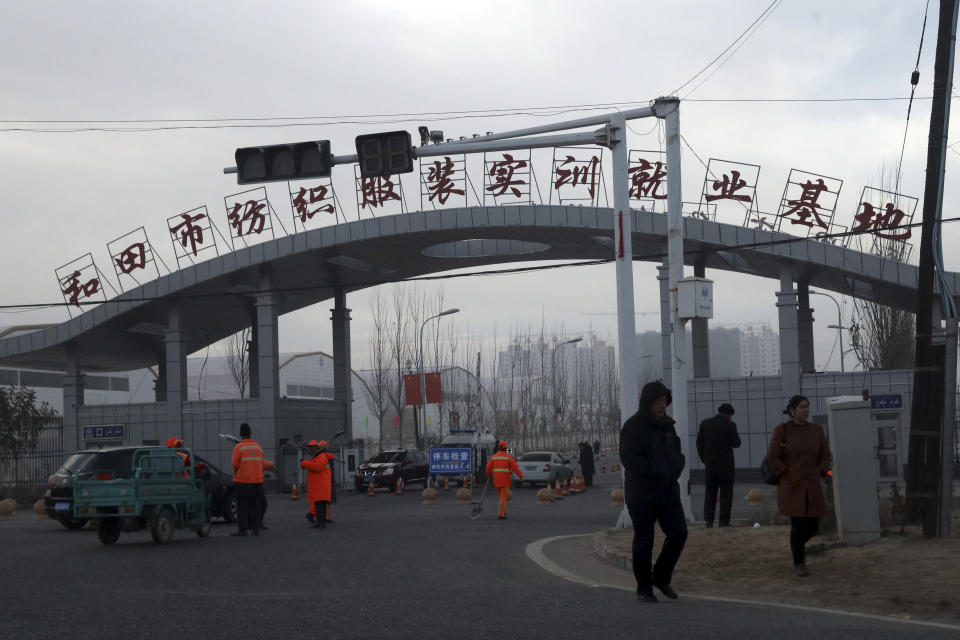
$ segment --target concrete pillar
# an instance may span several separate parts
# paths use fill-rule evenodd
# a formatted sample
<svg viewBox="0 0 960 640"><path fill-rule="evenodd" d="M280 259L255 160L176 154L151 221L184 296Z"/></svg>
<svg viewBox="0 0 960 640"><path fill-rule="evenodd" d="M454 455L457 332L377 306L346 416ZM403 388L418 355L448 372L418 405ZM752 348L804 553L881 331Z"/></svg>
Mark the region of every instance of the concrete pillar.
<svg viewBox="0 0 960 640"><path fill-rule="evenodd" d="M158 362L158 368L157 375L154 381L155 401L158 403L167 401L167 373L166 358L165 353L160 355Z"/></svg>
<svg viewBox="0 0 960 640"><path fill-rule="evenodd" d="M68 345L66 373L62 381L63 393L63 417L62 446L64 454L70 453L80 448L81 443L79 417L79 409L84 403L84 376L81 372L79 355L75 345Z"/></svg>
<svg viewBox="0 0 960 640"><path fill-rule="evenodd" d="M181 311L178 303L174 302L169 306L168 317L168 328L165 332L165 353L167 420L167 429L168 435L177 435L181 438L185 437L183 422L183 403L188 400L187 355L187 335L183 328Z"/></svg>
<svg viewBox="0 0 960 640"><path fill-rule="evenodd" d="M335 293L335 308L331 310L334 366L334 399L343 406L345 424L342 426L348 430L347 439L352 439L352 401L351 376L350 309L346 307L346 293L342 288L338 288Z"/></svg>
<svg viewBox="0 0 960 640"><path fill-rule="evenodd" d="M662 382L668 386L671 384L672 376L671 317L669 282L669 267L665 258L663 263L657 267L658 273L657 277L660 287L661 340L662 368Z"/></svg>
<svg viewBox="0 0 960 640"><path fill-rule="evenodd" d="M776 292L779 323L780 357L780 367L782 391L786 398L800 393L800 372L798 330L797 296L793 286L792 268L788 265L783 265L781 269L780 280L780 291Z"/></svg>
<svg viewBox="0 0 960 640"><path fill-rule="evenodd" d="M811 373L815 371L815 360L813 330L813 311L810 307L809 300L809 281L799 281L797 284L799 360L802 373Z"/></svg>
<svg viewBox="0 0 960 640"><path fill-rule="evenodd" d="M692 342L693 374L694 378L707 378L711 377L709 346L709 332L708 319L704 318L699 318L691 320L692 334ZM694 277L705 277L705 267L702 265L694 265Z"/></svg>
<svg viewBox="0 0 960 640"><path fill-rule="evenodd" d="M256 298L257 323L255 340L257 345L258 375L258 398L259 414L257 423L254 427L254 440L261 433L259 443L265 448L271 448L276 435L277 409L279 394L279 359L278 324L279 294L273 290L272 272L264 266L261 270L260 281L260 290Z"/></svg>

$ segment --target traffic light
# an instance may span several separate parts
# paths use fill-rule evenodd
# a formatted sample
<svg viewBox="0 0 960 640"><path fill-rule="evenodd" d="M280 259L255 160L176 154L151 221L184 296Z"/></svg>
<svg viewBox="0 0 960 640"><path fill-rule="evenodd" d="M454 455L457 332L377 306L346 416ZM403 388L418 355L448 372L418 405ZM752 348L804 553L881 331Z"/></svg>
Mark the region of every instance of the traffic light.
<svg viewBox="0 0 960 640"><path fill-rule="evenodd" d="M236 149L237 184L244 184L326 177L330 176L332 164L329 140L303 142Z"/></svg>
<svg viewBox="0 0 960 640"><path fill-rule="evenodd" d="M408 131L394 131L389 132L357 136L355 140L361 177L367 178L413 172L413 150L411 137Z"/></svg>

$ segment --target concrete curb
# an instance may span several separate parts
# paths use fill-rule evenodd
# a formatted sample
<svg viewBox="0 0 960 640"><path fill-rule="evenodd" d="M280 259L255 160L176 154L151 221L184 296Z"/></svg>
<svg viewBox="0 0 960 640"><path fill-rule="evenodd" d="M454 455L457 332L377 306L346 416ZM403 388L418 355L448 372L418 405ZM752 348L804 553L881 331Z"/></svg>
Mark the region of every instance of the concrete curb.
<svg viewBox="0 0 960 640"><path fill-rule="evenodd" d="M619 568L632 572L633 568L632 559L632 551L628 552L614 548L608 541L611 531L607 531L593 535L593 548L596 555L603 560L608 563Z"/></svg>

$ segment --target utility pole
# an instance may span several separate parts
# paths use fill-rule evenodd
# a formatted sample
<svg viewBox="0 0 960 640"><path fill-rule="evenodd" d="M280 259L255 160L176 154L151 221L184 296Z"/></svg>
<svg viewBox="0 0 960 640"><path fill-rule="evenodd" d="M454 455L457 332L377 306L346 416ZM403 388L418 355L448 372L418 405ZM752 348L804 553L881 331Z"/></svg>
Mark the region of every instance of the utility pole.
<svg viewBox="0 0 960 640"><path fill-rule="evenodd" d="M943 430L953 427L953 416L943 416L944 372L944 349L942 345L933 346L932 336L934 325L934 230L941 217L946 146L953 72L954 44L960 0L941 0L934 72L933 95L928 142L928 152L919 261L916 309L916 343L907 474L907 506L910 519L921 523L923 537L937 537L941 491L952 491L952 486L941 486ZM938 328L941 318L936 317Z"/></svg>

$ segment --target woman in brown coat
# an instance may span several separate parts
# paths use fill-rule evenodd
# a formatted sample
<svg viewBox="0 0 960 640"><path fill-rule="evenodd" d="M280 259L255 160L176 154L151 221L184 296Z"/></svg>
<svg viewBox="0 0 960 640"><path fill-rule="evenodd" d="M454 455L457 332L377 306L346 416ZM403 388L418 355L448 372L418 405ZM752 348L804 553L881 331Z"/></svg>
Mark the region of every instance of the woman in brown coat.
<svg viewBox="0 0 960 640"><path fill-rule="evenodd" d="M827 474L831 461L831 452L823 429L820 425L808 422L809 400L801 395L795 395L790 400L784 413L791 417L788 421L775 427L768 449L767 458L772 471L780 478L777 489L778 509L780 514L791 517L790 543L795 573L800 576L810 575L805 566L805 543L819 532L819 519L825 514L826 506L820 480Z"/></svg>

